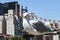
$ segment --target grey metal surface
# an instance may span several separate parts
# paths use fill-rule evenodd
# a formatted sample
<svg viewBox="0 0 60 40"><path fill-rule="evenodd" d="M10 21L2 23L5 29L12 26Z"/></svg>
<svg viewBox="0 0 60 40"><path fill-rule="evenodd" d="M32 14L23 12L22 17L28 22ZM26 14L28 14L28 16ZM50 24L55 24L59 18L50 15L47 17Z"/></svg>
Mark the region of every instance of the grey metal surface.
<svg viewBox="0 0 60 40"><path fill-rule="evenodd" d="M32 25L37 31L42 32L47 32L51 31L51 29L44 25L42 22L38 21L37 23L33 23L33 25Z"/></svg>

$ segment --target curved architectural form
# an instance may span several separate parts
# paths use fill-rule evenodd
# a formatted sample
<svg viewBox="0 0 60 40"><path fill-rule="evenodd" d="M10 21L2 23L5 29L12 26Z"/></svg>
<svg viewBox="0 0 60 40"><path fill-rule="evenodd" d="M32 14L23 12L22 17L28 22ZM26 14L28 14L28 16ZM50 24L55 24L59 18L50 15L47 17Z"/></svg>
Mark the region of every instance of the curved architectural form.
<svg viewBox="0 0 60 40"><path fill-rule="evenodd" d="M36 20L30 20L30 16L29 13L23 13L23 23L24 31L30 33L28 34L36 35L40 35L49 33L53 33L52 30L53 32L52 28L48 27L49 26L43 25L45 24L40 21Z"/></svg>

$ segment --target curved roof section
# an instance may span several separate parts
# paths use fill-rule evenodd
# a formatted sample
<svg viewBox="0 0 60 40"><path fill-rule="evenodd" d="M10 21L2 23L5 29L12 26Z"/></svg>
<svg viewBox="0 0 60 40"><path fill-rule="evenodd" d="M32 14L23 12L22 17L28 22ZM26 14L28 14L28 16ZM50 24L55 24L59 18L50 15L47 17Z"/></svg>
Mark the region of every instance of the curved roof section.
<svg viewBox="0 0 60 40"><path fill-rule="evenodd" d="M42 22L38 21L38 22L32 24L32 27L36 29L38 32L47 32L52 31L49 27L45 26Z"/></svg>

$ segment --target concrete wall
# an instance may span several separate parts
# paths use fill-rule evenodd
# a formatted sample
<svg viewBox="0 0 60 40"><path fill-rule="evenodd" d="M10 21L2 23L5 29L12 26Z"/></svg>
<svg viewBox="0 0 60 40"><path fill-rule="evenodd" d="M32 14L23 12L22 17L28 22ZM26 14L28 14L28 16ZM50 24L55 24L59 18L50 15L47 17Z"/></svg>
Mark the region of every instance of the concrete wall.
<svg viewBox="0 0 60 40"><path fill-rule="evenodd" d="M3 16L0 16L0 33L2 33L2 26Z"/></svg>
<svg viewBox="0 0 60 40"><path fill-rule="evenodd" d="M21 24L22 20L19 19L23 19L19 17L21 16L18 17L15 13L14 10L10 9L12 10L8 10L8 13L5 14L1 16L0 14L0 33L12 35L14 36L15 35L20 35L22 33L21 28L22 30L21 26L22 28L22 22Z"/></svg>
<svg viewBox="0 0 60 40"><path fill-rule="evenodd" d="M53 35L53 40L60 40L59 37L59 35Z"/></svg>
<svg viewBox="0 0 60 40"><path fill-rule="evenodd" d="M13 15L13 10L8 10L8 14L7 23L7 34L14 35L14 22L13 24L14 20Z"/></svg>

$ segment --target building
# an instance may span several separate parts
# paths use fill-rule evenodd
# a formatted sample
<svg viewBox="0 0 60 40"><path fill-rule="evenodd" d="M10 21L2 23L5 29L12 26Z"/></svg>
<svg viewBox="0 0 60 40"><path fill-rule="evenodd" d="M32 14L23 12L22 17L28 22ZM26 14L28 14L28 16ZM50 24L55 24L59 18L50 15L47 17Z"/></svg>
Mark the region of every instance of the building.
<svg viewBox="0 0 60 40"><path fill-rule="evenodd" d="M0 3L0 38L1 40L7 40L8 37L11 35L13 36L17 35L17 36L21 36L22 35L26 40L59 40L59 38L60 36L59 35L60 35L60 33L59 30L55 30L56 28L59 28L53 24L51 25L49 23L46 22L44 26L44 23L38 20L34 20L35 19L35 17L37 18L37 16L34 16L34 14L32 13L28 15L31 15L31 16L29 16L26 14L25 13L28 13L27 7L24 10L23 5L20 11L20 5L18 4L18 2L7 2L7 3L3 3L4 4ZM27 16L24 16L24 14L27 15ZM26 20L24 21L24 19L23 18L25 18ZM23 23L26 23L23 25ZM33 21L31 21L32 19ZM51 30L52 28L53 30ZM57 31L56 33L55 31ZM44 32L46 32L45 34ZM29 17L31 17L29 18ZM31 24L33 24L31 25ZM49 26L51 26L49 27ZM24 30L24 29L26 29ZM48 33L46 34L46 33ZM34 19L33 19L34 18ZM46 20L45 21L46 21ZM31 21L31 22L30 21ZM48 25L47 24L48 24ZM56 24L57 25L57 24ZM53 26L52 25L53 25ZM53 29L54 28L54 29ZM56 39L55 39L56 38Z"/></svg>
<svg viewBox="0 0 60 40"><path fill-rule="evenodd" d="M10 2L6 3L2 3L4 4L0 3L0 34L2 38L2 35L4 39L5 35L7 38L7 35L12 35L13 36L18 35L22 35L22 30L21 32L22 28L21 29L22 25L22 17L20 15L20 8L18 7L20 7L18 3L19 2Z"/></svg>
<svg viewBox="0 0 60 40"><path fill-rule="evenodd" d="M24 27L25 34L23 36L24 36L24 38L26 38L26 40L60 40L60 31L59 30L60 30L60 27L58 26L58 23L55 22L49 22L49 21L47 21L44 19L44 21L43 20L38 20L39 18L35 15L34 14L31 14L29 12L27 12L23 9L23 27ZM30 14L31 16L29 16ZM29 18L31 18L29 19ZM35 19L37 19L35 20ZM32 20L32 21L31 20ZM31 22L30 22L31 21ZM45 22L44 22L45 21ZM31 23L31 24L30 24Z"/></svg>

